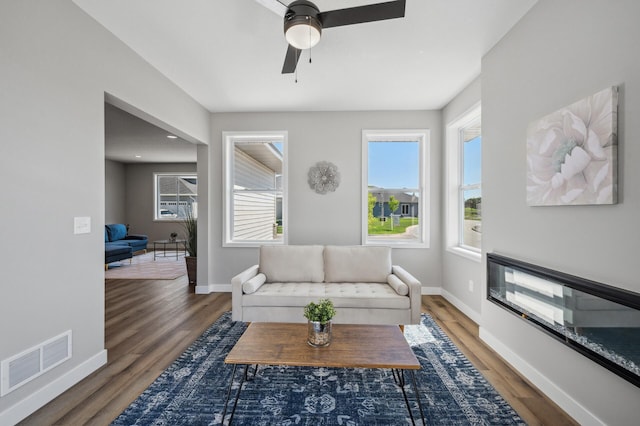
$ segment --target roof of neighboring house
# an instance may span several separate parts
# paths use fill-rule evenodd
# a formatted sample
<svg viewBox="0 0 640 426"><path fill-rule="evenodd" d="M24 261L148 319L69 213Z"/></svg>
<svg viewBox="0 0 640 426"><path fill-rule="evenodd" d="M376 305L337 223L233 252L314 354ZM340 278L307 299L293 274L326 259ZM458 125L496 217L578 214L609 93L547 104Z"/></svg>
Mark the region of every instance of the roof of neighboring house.
<svg viewBox="0 0 640 426"><path fill-rule="evenodd" d="M373 194L377 199L378 202L388 202L390 197L390 196L394 196L400 203L417 203L419 198L417 193L416 195L412 192L404 192L403 190L393 189L388 189L373 187L369 187L369 192Z"/></svg>
<svg viewBox="0 0 640 426"><path fill-rule="evenodd" d="M159 193L164 195L173 194L177 194L179 193L183 195L197 194L197 185L195 181L191 179L184 176L180 176L179 179L171 179L171 175L169 179L159 179Z"/></svg>
<svg viewBox="0 0 640 426"><path fill-rule="evenodd" d="M281 174L283 161L282 155L271 143L237 143L235 146L242 151L275 172L276 173Z"/></svg>

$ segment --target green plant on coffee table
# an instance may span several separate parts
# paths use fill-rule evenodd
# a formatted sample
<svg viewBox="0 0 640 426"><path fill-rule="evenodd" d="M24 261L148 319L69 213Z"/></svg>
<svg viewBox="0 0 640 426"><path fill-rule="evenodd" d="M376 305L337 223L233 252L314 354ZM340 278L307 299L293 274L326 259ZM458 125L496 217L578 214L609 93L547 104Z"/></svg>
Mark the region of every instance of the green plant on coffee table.
<svg viewBox="0 0 640 426"><path fill-rule="evenodd" d="M333 304L331 300L327 299L322 299L317 303L311 302L305 306L304 311L304 315L309 321L318 322L322 324L326 324L328 322L336 315L336 311Z"/></svg>

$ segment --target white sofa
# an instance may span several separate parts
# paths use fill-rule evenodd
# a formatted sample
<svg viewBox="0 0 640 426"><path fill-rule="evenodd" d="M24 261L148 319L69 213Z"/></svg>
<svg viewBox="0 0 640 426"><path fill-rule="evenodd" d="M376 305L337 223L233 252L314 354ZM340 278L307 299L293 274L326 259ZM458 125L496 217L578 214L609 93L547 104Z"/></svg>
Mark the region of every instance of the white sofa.
<svg viewBox="0 0 640 426"><path fill-rule="evenodd" d="M290 245L286 246L261 246L259 265L254 265L232 278L232 317L234 321L253 322L306 322L302 308L309 302L327 298L333 301L338 314L333 318L334 323L403 325L420 323L421 306L421 283L401 267L392 264L390 247L352 246Z"/></svg>

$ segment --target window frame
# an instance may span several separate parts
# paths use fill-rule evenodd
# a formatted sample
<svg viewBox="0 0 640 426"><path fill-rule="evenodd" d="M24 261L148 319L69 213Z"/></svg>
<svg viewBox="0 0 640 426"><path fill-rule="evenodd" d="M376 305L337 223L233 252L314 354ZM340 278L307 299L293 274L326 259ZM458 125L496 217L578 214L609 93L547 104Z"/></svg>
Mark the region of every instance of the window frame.
<svg viewBox="0 0 640 426"><path fill-rule="evenodd" d="M223 230L223 247L259 247L263 245L288 245L288 131L264 131L248 132L226 131L222 133L223 151L222 159L223 165L223 192L222 196L223 206L223 218L222 222ZM233 200L234 152L233 146L237 142L281 142L283 159L281 184L282 200L282 223L283 231L282 238L277 240L233 240Z"/></svg>
<svg viewBox="0 0 640 426"><path fill-rule="evenodd" d="M387 130L365 129L362 132L362 162L361 215L361 245L382 245L397 248L429 248L430 236L430 222L427 210L430 206L430 193L427 179L430 169L430 129L397 129ZM369 239L368 230L368 202L369 142L415 142L419 143L419 157L418 188L419 194L418 198L419 226L419 240L401 240L389 238Z"/></svg>
<svg viewBox="0 0 640 426"><path fill-rule="evenodd" d="M198 177L197 172L154 172L153 175L154 195L153 214L153 222L182 222L185 218L177 217L163 218L159 213L159 194L158 192L159 188L158 181L160 177L176 177L195 178L197 186ZM193 212L197 219L197 200ZM198 195L196 192L196 198Z"/></svg>
<svg viewBox="0 0 640 426"><path fill-rule="evenodd" d="M482 246L478 248L463 244L464 214L464 190L482 189L482 179L477 183L464 186L464 142L461 136L463 129L481 119L482 108L481 103L478 102L448 124L446 130L446 156L445 209L445 234L447 251L477 262L481 262Z"/></svg>

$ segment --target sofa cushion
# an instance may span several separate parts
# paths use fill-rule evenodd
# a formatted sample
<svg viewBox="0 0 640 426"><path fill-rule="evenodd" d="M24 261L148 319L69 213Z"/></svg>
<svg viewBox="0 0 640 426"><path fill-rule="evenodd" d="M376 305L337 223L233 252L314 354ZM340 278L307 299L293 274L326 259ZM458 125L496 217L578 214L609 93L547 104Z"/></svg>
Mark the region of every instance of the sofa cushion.
<svg viewBox="0 0 640 426"><path fill-rule="evenodd" d="M109 236L109 240L113 242L114 241L120 240L125 238L127 233L126 226L123 224L111 224L109 225L105 225L107 229Z"/></svg>
<svg viewBox="0 0 640 426"><path fill-rule="evenodd" d="M257 275L243 283L242 287L244 294L249 294L253 293L258 290L261 285L265 283L266 279L265 275L261 273L257 274Z"/></svg>
<svg viewBox="0 0 640 426"><path fill-rule="evenodd" d="M131 253L132 251L131 247L125 244L110 243L106 243L105 246L105 254L109 256L113 255Z"/></svg>
<svg viewBox="0 0 640 426"><path fill-rule="evenodd" d="M294 307L300 307L300 315L303 316L303 307L311 301L317 302L320 298L327 298L331 299L339 315L340 308L355 308L410 309L410 297L398 295L387 283L363 283L359 282L346 284L342 283L293 283L264 283L255 293L243 296L242 301L243 306Z"/></svg>
<svg viewBox="0 0 640 426"><path fill-rule="evenodd" d="M323 246L311 245L288 245L284 246L261 246L260 251L259 272L265 274L267 282L310 282L319 283L324 280L324 275Z"/></svg>
<svg viewBox="0 0 640 426"><path fill-rule="evenodd" d="M391 260L391 249L387 247L361 246L326 246L324 252L324 270L326 282L362 282L383 283L387 283L387 277L391 272L392 267Z"/></svg>
<svg viewBox="0 0 640 426"><path fill-rule="evenodd" d="M408 295L409 293L409 289L408 285L398 278L396 275L390 274L387 278L387 283L395 290L397 294L404 296Z"/></svg>

